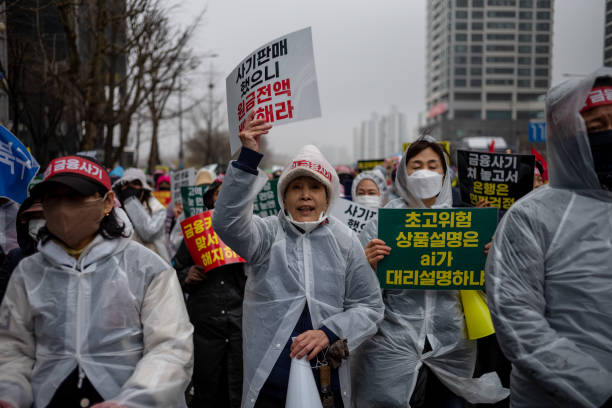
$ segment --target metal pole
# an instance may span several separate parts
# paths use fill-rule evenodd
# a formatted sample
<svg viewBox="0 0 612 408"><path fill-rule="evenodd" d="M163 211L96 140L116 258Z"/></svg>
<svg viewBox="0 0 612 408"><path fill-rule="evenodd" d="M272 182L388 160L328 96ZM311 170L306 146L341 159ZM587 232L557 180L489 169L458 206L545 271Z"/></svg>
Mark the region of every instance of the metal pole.
<svg viewBox="0 0 612 408"><path fill-rule="evenodd" d="M207 165L213 159L211 152L212 146L212 136L213 114L213 91L214 87L213 78L213 65L212 60L210 63L209 80L208 86L209 90L209 96L208 119L208 131L207 150L206 148L207 154Z"/></svg>
<svg viewBox="0 0 612 408"><path fill-rule="evenodd" d="M184 160L183 139L183 120L182 97L182 79L183 78L179 77L179 169L184 169Z"/></svg>

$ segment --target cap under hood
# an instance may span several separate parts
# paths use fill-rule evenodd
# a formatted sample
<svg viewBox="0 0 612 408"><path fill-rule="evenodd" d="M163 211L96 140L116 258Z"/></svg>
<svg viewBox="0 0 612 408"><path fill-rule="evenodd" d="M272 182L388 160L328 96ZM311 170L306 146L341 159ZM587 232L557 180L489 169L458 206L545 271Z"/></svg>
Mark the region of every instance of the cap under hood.
<svg viewBox="0 0 612 408"><path fill-rule="evenodd" d="M394 185L396 190L402 199L407 203L410 208L426 208L421 199L418 198L412 195L408 189L407 158L408 149L406 150L403 155L397 170L397 174ZM432 208L448 208L452 207L452 195L451 178L448 170L444 176L441 190L437 197L435 202ZM422 140L438 143L436 139L430 136L424 136ZM447 169L450 167L447 156L444 155Z"/></svg>
<svg viewBox="0 0 612 408"><path fill-rule="evenodd" d="M551 187L582 191L591 190L590 195L595 195L602 198L612 199L612 193L601 188L595 169L586 127L584 120L579 112L583 107L596 79L600 77L612 77L612 68L603 67L585 77L572 77L550 89L547 95L546 102L547 113L546 122L546 132L550 185Z"/></svg>
<svg viewBox="0 0 612 408"><path fill-rule="evenodd" d="M334 168L325 158L316 146L312 145L304 145L283 170L279 179L277 190L280 208L284 210L284 205L283 201L284 193L290 182L294 179L303 176L311 177L319 181L326 187L329 201L329 208L338 195L339 189L339 178Z"/></svg>

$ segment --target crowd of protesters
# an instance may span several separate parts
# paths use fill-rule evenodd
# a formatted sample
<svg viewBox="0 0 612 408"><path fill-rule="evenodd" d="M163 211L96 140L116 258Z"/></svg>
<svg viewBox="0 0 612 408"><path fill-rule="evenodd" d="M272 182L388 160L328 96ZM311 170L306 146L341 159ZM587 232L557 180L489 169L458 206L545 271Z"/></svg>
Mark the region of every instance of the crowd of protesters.
<svg viewBox="0 0 612 408"><path fill-rule="evenodd" d="M179 199L162 204L155 193L171 191L171 177L161 170L149 175L137 168L107 170L93 157L78 155L54 158L21 204L0 197L0 408L45 407L144 407L285 408L293 359L306 359L310 363L324 408L465 407L612 407L612 69L602 68L589 76L569 79L549 91L547 98L547 163L536 161L533 190L503 213L492 241L486 247L486 297L497 333L477 341L467 337L464 310L457 290L381 289L375 273L378 263L390 255L392 247L378 237L378 218L372 219L359 235L329 213L340 196L369 209L432 209L465 206L453 185L456 174L450 155L434 138L425 135L411 144L403 154L361 174L346 166L333 167L314 145L302 146L283 170L267 173L259 169L261 140L273 126L251 112L241 133L240 155L218 174L206 167L197 172L193 185L205 186L204 207L212 212L212 227L222 241L246 261L206 270L192 255L180 225L187 217ZM260 190L272 178L278 179L278 214L262 218L254 214L253 205ZM476 207L488 207L491 203L481 200Z"/></svg>

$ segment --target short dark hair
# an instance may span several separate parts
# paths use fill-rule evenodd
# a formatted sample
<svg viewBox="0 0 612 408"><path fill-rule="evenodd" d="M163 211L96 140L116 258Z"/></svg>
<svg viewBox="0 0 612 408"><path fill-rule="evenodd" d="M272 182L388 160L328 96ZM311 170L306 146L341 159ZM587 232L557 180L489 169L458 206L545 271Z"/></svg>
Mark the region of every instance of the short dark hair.
<svg viewBox="0 0 612 408"><path fill-rule="evenodd" d="M423 136L417 140L415 142L411 143L406 152L406 165L408 164L409 160L423 151L428 148L431 148L439 157L442 164L443 170L445 176L447 173L447 164L445 158L445 151L439 143L426 140Z"/></svg>
<svg viewBox="0 0 612 408"><path fill-rule="evenodd" d="M594 88L599 87L608 87L612 86L612 77L597 77L592 87Z"/></svg>

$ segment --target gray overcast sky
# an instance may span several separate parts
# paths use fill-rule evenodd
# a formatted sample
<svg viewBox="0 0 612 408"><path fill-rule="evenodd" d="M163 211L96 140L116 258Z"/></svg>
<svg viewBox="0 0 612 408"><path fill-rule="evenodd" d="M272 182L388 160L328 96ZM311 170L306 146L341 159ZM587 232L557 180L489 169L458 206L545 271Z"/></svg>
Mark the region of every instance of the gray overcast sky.
<svg viewBox="0 0 612 408"><path fill-rule="evenodd" d="M330 152L346 151L348 159L352 158L352 129L370 116L371 112L386 113L393 104L406 115L410 131L417 126L419 113L424 111L425 63L425 26L426 0L381 0L377 2L362 0L217 0L183 0L171 16L178 24L186 24L202 7L207 7L201 28L197 32L193 47L199 54L216 53L219 57L213 59L218 96L225 98L225 78L242 58L259 46L279 36L308 26L312 27L315 58L323 117L275 127L269 136L270 145L275 152L291 155L303 144L312 143ZM603 53L605 0L555 0L552 80L554 85L563 79L563 74L587 74L603 64ZM176 156L178 140L175 123L166 123L165 130L167 135L164 139L164 160ZM205 94L209 61L205 60L201 67L203 81L193 81L193 94L200 95ZM185 127L188 133L192 129L189 124Z"/></svg>

